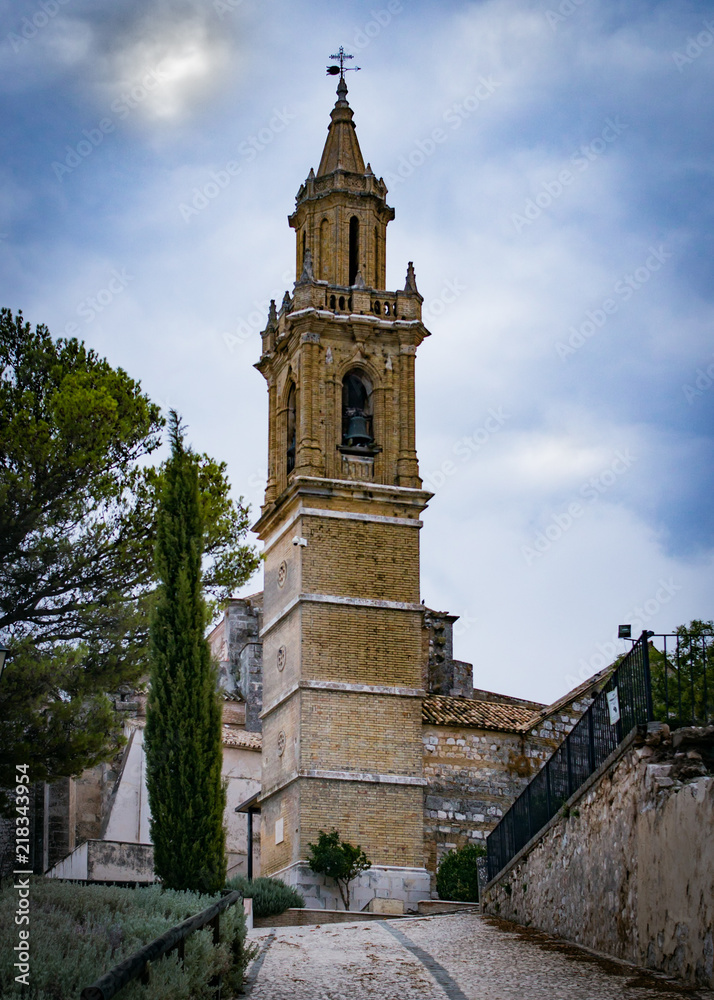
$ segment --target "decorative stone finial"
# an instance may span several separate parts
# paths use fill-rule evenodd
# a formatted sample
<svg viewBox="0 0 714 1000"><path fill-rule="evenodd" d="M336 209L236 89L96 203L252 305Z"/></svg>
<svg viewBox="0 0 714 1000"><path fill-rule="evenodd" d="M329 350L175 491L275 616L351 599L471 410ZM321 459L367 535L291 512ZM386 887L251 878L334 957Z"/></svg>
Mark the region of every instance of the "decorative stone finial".
<svg viewBox="0 0 714 1000"><path fill-rule="evenodd" d="M277 314L275 300L271 298L270 303L268 319L268 328L273 328L277 326Z"/></svg>
<svg viewBox="0 0 714 1000"><path fill-rule="evenodd" d="M312 254L310 249L306 248L304 255L302 272L298 281L298 284L302 284L314 281Z"/></svg>
<svg viewBox="0 0 714 1000"><path fill-rule="evenodd" d="M415 270L414 272L413 262L408 262L408 266L404 291L418 293L415 276Z"/></svg>
<svg viewBox="0 0 714 1000"><path fill-rule="evenodd" d="M353 283L352 287L360 288L361 289L366 287L364 279L360 271L358 270Z"/></svg>
<svg viewBox="0 0 714 1000"><path fill-rule="evenodd" d="M281 312L288 312L291 310L292 302L288 291L286 290L282 301L281 308Z"/></svg>

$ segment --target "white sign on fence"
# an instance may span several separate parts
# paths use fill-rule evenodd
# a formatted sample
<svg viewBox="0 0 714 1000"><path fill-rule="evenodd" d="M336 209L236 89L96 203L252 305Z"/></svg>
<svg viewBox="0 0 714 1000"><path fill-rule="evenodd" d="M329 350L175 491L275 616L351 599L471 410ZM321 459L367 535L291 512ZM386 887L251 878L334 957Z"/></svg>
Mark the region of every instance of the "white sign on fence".
<svg viewBox="0 0 714 1000"><path fill-rule="evenodd" d="M607 693L607 699L610 723L612 725L616 724L620 719L620 710L618 693L618 689L617 688Z"/></svg>

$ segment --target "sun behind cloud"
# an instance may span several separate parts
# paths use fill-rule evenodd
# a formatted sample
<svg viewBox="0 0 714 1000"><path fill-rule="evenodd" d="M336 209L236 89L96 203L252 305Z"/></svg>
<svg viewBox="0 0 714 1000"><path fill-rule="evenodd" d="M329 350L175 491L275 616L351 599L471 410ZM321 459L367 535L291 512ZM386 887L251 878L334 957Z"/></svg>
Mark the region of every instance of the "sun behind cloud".
<svg viewBox="0 0 714 1000"><path fill-rule="evenodd" d="M223 83L230 56L229 40L220 38L198 17L178 23L151 24L151 31L144 32L110 57L109 87L114 93L115 99L124 100L145 120L174 120L187 114L199 102Z"/></svg>

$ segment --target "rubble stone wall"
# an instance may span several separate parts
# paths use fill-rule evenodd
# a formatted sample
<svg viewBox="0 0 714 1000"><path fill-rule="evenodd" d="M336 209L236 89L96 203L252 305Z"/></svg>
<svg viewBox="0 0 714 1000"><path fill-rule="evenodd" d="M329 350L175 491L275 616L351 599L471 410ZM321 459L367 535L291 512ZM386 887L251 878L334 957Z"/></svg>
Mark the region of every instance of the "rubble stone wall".
<svg viewBox="0 0 714 1000"><path fill-rule="evenodd" d="M457 725L422 725L422 735L424 756L423 771L428 786L424 791L424 846L426 867L433 873L445 852L471 842L482 842L532 778L570 731L592 700L589 694L562 705L549 715L543 714L532 729L524 733L479 729Z"/></svg>
<svg viewBox="0 0 714 1000"><path fill-rule="evenodd" d="M714 728L677 730L670 738L666 727L660 732L626 741L614 762L576 793L536 840L524 849L483 895L485 912L551 933L603 953L676 976L690 983L714 987Z"/></svg>

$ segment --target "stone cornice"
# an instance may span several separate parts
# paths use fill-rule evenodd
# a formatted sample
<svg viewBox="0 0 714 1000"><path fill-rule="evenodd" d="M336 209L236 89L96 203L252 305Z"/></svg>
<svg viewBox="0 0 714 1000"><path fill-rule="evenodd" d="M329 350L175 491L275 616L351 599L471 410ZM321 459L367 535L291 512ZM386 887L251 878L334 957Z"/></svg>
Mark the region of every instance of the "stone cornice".
<svg viewBox="0 0 714 1000"><path fill-rule="evenodd" d="M280 613L272 618L263 628L260 633L261 640L300 603L323 603L344 605L354 607L362 607L424 613L425 609L423 605L414 603L362 598L339 595L329 595L310 593L301 593L288 602Z"/></svg>
<svg viewBox="0 0 714 1000"><path fill-rule="evenodd" d="M331 502L355 501L367 503L373 506L375 502L406 508L415 508L419 514L423 511L434 494L427 490L381 483L331 479L318 477L299 476L294 478L287 488L261 516L252 529L269 547L276 532L282 533L285 529L282 519L292 517L287 512L292 504L300 504L304 498L310 498L309 509L317 509L316 504L327 500Z"/></svg>
<svg viewBox="0 0 714 1000"><path fill-rule="evenodd" d="M295 683L261 711L260 717L264 719L292 697L296 693L301 690L315 690L367 694L381 696L392 696L414 698L423 698L426 693L424 689L395 686L358 684L326 680L304 679Z"/></svg>
<svg viewBox="0 0 714 1000"><path fill-rule="evenodd" d="M416 787L426 787L428 783L423 777L409 775L318 769L301 769L293 771L269 789L261 791L259 801L261 805L268 799L299 779L311 779L337 781L358 782L374 784L387 784Z"/></svg>

